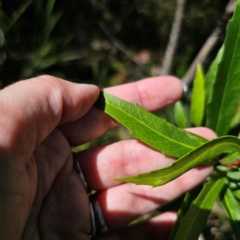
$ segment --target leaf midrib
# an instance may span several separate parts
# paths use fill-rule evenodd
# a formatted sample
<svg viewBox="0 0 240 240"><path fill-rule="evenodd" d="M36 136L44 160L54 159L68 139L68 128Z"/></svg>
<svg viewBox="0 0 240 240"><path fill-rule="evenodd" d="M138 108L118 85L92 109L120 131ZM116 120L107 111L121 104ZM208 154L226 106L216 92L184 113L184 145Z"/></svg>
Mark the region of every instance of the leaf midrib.
<svg viewBox="0 0 240 240"><path fill-rule="evenodd" d="M169 138L165 136L167 135L160 134L162 133L157 131L156 130L143 122L140 121L132 115L127 112L123 111L120 107L116 107L113 103L112 105L111 102L107 101L108 103L108 105L112 106L112 107L117 109L123 113L127 115L131 118L132 118L147 128L151 129L154 132L158 135L159 135L166 139L172 141L170 142L175 142L177 144L185 147L192 150L198 146L194 147L189 145L187 145L181 142L177 141L176 142L173 138ZM199 147L201 144L202 143L199 143ZM121 121L123 120L118 120ZM131 129L130 131L132 132Z"/></svg>

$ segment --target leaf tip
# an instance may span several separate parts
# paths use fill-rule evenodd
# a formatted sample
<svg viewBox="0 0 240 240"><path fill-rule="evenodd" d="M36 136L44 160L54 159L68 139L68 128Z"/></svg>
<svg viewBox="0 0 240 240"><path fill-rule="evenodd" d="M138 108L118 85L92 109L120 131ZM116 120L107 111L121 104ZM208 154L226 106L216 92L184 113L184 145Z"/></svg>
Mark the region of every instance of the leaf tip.
<svg viewBox="0 0 240 240"><path fill-rule="evenodd" d="M114 180L119 182L126 183L133 183L138 184L131 178L133 177L123 177L121 178L114 178Z"/></svg>

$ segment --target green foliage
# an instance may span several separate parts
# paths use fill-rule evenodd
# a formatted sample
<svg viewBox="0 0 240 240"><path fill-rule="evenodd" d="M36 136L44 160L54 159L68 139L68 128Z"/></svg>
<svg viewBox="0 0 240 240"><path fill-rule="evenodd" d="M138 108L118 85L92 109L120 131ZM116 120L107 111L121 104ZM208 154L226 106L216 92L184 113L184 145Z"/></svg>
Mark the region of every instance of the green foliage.
<svg viewBox="0 0 240 240"><path fill-rule="evenodd" d="M168 40L175 8L176 0L162 1L155 0L145 1L134 0L130 2L105 0L101 1L70 1L42 0L32 1L28 0L22 1L9 0L3 2L0 11L0 27L4 34L4 44L0 53L0 80L4 86L19 80L43 74L50 74L76 82L87 81L96 81L103 86L109 86L131 81L158 74L155 70L159 71L159 60L163 56ZM174 62L174 70L172 74L182 76L206 38L215 26L225 7L226 0L220 3L216 0L205 2L190 2L185 17L184 34L179 43L179 47ZM143 52L148 53L149 59L144 63L136 64L135 59ZM120 43L126 51L122 51L114 44L113 39ZM110 35L98 24L103 22L107 27ZM96 61L99 69L96 72ZM195 24L199 22L203 24Z"/></svg>
<svg viewBox="0 0 240 240"><path fill-rule="evenodd" d="M193 192L187 193L179 212L179 217L172 231L170 239L181 240L197 240L204 228L210 212L218 197L227 215L236 239L240 238L239 228L240 224L240 163L239 159L240 153L240 142L239 137L225 135L230 133L230 125L234 116L238 115L238 111L240 87L240 72L239 68L240 40L240 1L238 1L232 20L229 24L226 37L223 45L212 64L205 78L205 84L202 70L198 68L193 88L191 112L191 119L193 124L198 126L206 124L218 133L221 137L208 141L190 134L151 114L135 104L128 103L109 94L103 93L100 97L96 105L129 129L132 135L149 145L168 155L172 156L179 157L173 164L164 168L134 176L117 178L116 180L126 182L150 185L154 187L168 183L192 168L204 164L208 164L213 165L214 170L211 176L207 179L201 190L198 189ZM239 132L240 122L235 120L234 125L238 130L236 136ZM181 112L178 122L184 126ZM204 119L204 110L207 105L206 119ZM198 108L201 112L196 112Z"/></svg>
<svg viewBox="0 0 240 240"><path fill-rule="evenodd" d="M190 110L191 116L191 122L196 126L201 126L203 122L204 118L205 110L205 92L204 85L205 79L202 67L201 65L198 65L197 68L192 91L191 108L191 112Z"/></svg>
<svg viewBox="0 0 240 240"><path fill-rule="evenodd" d="M184 107L184 106L181 101L179 101L175 103L174 108L174 117L176 125L177 126L181 128L186 128L188 125L188 120L187 113Z"/></svg>
<svg viewBox="0 0 240 240"><path fill-rule="evenodd" d="M132 135L145 143L162 152L168 155L176 157L181 157L190 151L197 147L206 142L207 140L197 135L184 130L178 128L164 120L148 112L136 104L132 104L118 98L108 93L103 92L96 103L96 106L103 110L108 114L114 118L119 122L130 130Z"/></svg>
<svg viewBox="0 0 240 240"><path fill-rule="evenodd" d="M26 0L28 1L24 1L24 3L16 10L12 16L12 17L7 16L3 10L0 10L0 19L2 19L1 26L2 30L6 33L10 30L13 25L14 27L14 25L21 16L26 10L28 8L32 1L30 0Z"/></svg>
<svg viewBox="0 0 240 240"><path fill-rule="evenodd" d="M222 202L222 206L223 205L229 219L229 221L231 225L232 230L237 240L238 239L240 238L240 227L239 229L240 223L240 213L239 202L235 197L231 190L229 189L228 188L225 192L225 193L221 202Z"/></svg>
<svg viewBox="0 0 240 240"><path fill-rule="evenodd" d="M210 66L210 67L205 77L205 87L206 103L207 105L210 101L210 97L212 96L213 85L216 78L217 70L218 70L218 66L221 60L222 60L223 50L224 50L223 45L218 52L218 53L216 57Z"/></svg>
<svg viewBox="0 0 240 240"><path fill-rule="evenodd" d="M208 109L207 122L207 126L211 128L216 131L219 136L224 135L228 133L230 126L230 124L235 112L239 98L240 86L239 76L240 74L240 70L238 66L240 57L240 24L239 26L240 18L240 4L238 3L234 13L233 19L230 21L225 41L223 47L222 59L219 64L215 80L213 84L213 89L212 94L209 101Z"/></svg>
<svg viewBox="0 0 240 240"><path fill-rule="evenodd" d="M163 185L175 179L189 170L197 166L202 165L211 164L211 165L215 164L219 161L216 157L225 152L232 151L238 151L240 154L240 141L237 137L231 136L223 136L225 137L220 137L213 140L209 141L175 161L173 164L167 167L160 169L147 173L141 174L136 176L120 178L114 179L122 182L129 182L134 183L139 185L142 184L146 185L150 185L154 187L158 186ZM233 180L240 179L240 172L233 172L237 174L228 175L228 179L229 178Z"/></svg>
<svg viewBox="0 0 240 240"><path fill-rule="evenodd" d="M226 179L222 176L214 180L208 181L200 193L196 198L191 204L188 210L182 218L176 233L173 239L180 240L188 240L192 239L193 240L198 238L206 224L207 219L214 204L218 196L226 185Z"/></svg>
<svg viewBox="0 0 240 240"><path fill-rule="evenodd" d="M85 81L94 81L99 82L104 86L114 85L135 80L152 75L164 53L171 27L176 1L172 0L166 1L113 1L109 0L99 1L58 1L54 0L22 1L15 1L9 0L4 2L0 12L0 82L0 88L16 81L41 74L50 74L78 82ZM226 40L224 46L211 66L205 77L205 86L207 110L207 118L202 120L204 114L195 112L192 123L196 125L204 125L205 121L221 135L225 135L230 128L239 131L239 103L234 96L239 96L237 92L239 84L238 79L237 61L239 49L239 45L236 41L236 50L232 56L234 44L232 40ZM164 121L140 108L107 96L107 102L101 104L101 108L113 113L116 118L132 132L134 136L158 149L177 157L183 157L179 168L175 173L181 172L185 167L183 154L189 161L189 151L201 151L194 148L204 146L210 148L206 140L176 127ZM187 7L183 29L183 34L179 43L172 74L182 76L207 37L215 26L225 6L226 1L211 0L213 1L190 1ZM212 205L204 197L210 184L206 183L207 187L187 194L184 208L179 210L179 220L175 226L172 237L183 228L188 228L189 221L188 212L196 214L200 220L205 208L208 212ZM232 191L232 199L239 199L239 185L236 153L217 163L216 168L224 168L223 174L227 175L228 188ZM190 124L184 107L180 102L175 105L175 115L173 120L172 109L166 111L172 122L183 128ZM228 198L223 202L236 235L239 218L234 215L238 202ZM149 54L149 59L145 64L133 62L142 51ZM229 28L230 39L238 32L236 21L240 18L236 14L234 20ZM209 190L214 196L218 195L220 187L213 187ZM227 103L232 103L226 117L222 118L224 111ZM216 177L213 173L211 185L218 186ZM120 50L113 40L120 42L125 51ZM203 163L200 156L191 167ZM108 32L101 28L98 23L104 23L108 28ZM198 219L192 225L192 231L198 227ZM212 112L214 101L218 101L216 109ZM219 80L223 79L220 84L221 92L217 92ZM217 159L207 159L213 164ZM230 73L225 80L221 77ZM195 210L192 203L197 202ZM201 203L197 199L206 200ZM224 137L216 142L229 137ZM214 202L215 196L210 201ZM230 146L226 141L225 145ZM203 229L199 228L198 233Z"/></svg>
<svg viewBox="0 0 240 240"><path fill-rule="evenodd" d="M188 211L193 202L196 198L202 189L202 187L201 185L186 193L184 198L182 202L182 204L179 208L178 213L178 217L171 232L171 234L169 238L169 240L173 240L174 239L179 227L182 220L185 215Z"/></svg>

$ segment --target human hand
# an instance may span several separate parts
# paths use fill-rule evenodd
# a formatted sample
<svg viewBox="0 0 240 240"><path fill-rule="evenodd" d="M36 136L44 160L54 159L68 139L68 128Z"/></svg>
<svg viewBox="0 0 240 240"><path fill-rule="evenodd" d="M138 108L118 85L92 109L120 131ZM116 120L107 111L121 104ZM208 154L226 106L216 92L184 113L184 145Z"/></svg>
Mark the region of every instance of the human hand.
<svg viewBox="0 0 240 240"><path fill-rule="evenodd" d="M94 139L117 124L114 120L93 106L99 94L99 90L96 86L83 84L75 84L49 76L44 76L14 84L0 92L0 227L0 239L22 239L26 240L45 239L89 239L88 235L91 229L89 202L88 196L84 187L73 168L73 163L71 147L79 145ZM120 176L126 176L148 171L167 165L173 160L135 140L128 140L88 150L78 153L77 157L89 187L96 190L96 198L100 204L109 232L100 238L105 239L158 239L167 235L175 219L175 213L165 213L137 226L131 227L126 227L132 220L141 215L167 203L204 180L211 170L209 167L193 169L179 178L166 185L156 188L145 186L136 186L132 184L120 184L111 179ZM136 102L150 111L154 111L172 103L182 96L182 87L179 81L170 77L148 79L105 90L128 101ZM210 130L203 128L197 128L191 130L207 138L211 138L215 136Z"/></svg>

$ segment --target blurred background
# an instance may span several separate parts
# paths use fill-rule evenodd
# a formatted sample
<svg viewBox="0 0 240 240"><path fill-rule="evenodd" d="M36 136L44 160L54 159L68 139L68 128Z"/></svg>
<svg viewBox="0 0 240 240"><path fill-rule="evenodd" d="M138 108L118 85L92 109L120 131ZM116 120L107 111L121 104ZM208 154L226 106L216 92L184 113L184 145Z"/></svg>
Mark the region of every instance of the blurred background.
<svg viewBox="0 0 240 240"><path fill-rule="evenodd" d="M183 99L184 106L188 112L191 90L191 84L196 65L192 65L201 51L201 59L197 58L203 65L204 71L208 70L209 65L214 58L224 39L227 22L233 10L226 8L233 1L225 0L133 0L129 1L123 0L114 1L110 0L75 0L70 1L62 0L0 0L0 89L14 82L42 74L48 74L76 82L96 82L102 87L111 86L134 81L148 77L167 74L175 75L187 83L190 91ZM217 204L209 218L208 225L200 239L234 239L224 213ZM118 127L96 140L81 147L78 150L112 142L130 137L128 131ZM172 107L157 114L174 123Z"/></svg>
<svg viewBox="0 0 240 240"><path fill-rule="evenodd" d="M142 78L164 74L171 74L182 78L195 57L224 14L228 0L221 0L183 1L185 6L182 12L183 18L173 58L171 62L171 71L165 71L162 66L165 52L167 48L177 6L177 0L134 0L130 1L122 0L115 1L107 0L98 1L94 0L69 1L61 0L28 0L24 1L14 0L2 0L0 12L0 80L2 87L19 80L42 74L49 74L73 81L79 82L84 81L92 81L100 83L102 87L114 85L137 80ZM224 38L224 33L219 36L219 41L203 61L207 68Z"/></svg>

